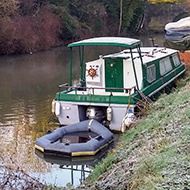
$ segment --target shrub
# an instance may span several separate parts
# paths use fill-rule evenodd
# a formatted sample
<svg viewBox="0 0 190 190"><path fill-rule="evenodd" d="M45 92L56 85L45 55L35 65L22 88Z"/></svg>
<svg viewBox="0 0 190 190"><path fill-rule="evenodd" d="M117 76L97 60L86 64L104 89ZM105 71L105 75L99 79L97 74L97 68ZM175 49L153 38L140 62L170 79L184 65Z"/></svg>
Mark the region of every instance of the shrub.
<svg viewBox="0 0 190 190"><path fill-rule="evenodd" d="M15 0L1 0L0 3L0 17L2 17L11 16L16 14L18 9L18 2Z"/></svg>
<svg viewBox="0 0 190 190"><path fill-rule="evenodd" d="M30 16L20 17L18 16L13 19L5 18L1 19L0 22L1 27L0 30L0 44L1 54L22 53L35 52L41 50L48 49L55 45L57 37L57 33L59 29L59 19L51 13L47 12L43 12L37 16Z"/></svg>

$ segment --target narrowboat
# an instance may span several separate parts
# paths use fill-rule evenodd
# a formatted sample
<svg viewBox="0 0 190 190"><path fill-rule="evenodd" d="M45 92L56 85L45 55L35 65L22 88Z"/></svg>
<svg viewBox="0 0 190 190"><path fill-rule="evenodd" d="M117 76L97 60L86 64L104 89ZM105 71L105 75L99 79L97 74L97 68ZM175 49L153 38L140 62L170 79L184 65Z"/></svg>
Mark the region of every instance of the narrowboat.
<svg viewBox="0 0 190 190"><path fill-rule="evenodd" d="M114 131L124 132L127 126L135 117L135 108L138 102L141 101L145 97L150 97L152 96L181 76L185 71L184 65L181 61L177 50L164 47L141 47L141 41L137 39L122 37L97 37L76 42L69 44L70 52L70 82L59 85L59 89L52 103L52 112L55 113L58 118L61 125L69 125L80 122L87 119L94 119L101 123L105 126ZM90 61L84 61L85 51L90 45L97 49L100 46L113 46L120 47L120 51L106 55L99 55L96 60ZM80 76L80 81L78 85L73 85L72 70L73 59L72 57L74 48L79 48Z"/></svg>

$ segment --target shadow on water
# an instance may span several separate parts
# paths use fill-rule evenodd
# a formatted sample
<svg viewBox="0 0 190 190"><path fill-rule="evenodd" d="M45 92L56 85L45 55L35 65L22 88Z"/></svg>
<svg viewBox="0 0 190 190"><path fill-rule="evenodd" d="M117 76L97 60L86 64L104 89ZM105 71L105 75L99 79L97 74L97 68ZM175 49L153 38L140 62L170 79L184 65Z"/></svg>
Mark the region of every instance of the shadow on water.
<svg viewBox="0 0 190 190"><path fill-rule="evenodd" d="M101 151L94 156L88 156L72 157L68 157L60 155L46 154L43 153L37 150L35 150L35 154L41 159L45 161L46 163L50 163L53 167L53 165L59 167L59 169L63 170L63 173L64 175L59 176L60 180L62 178L63 181L65 181L65 177L70 177L70 179L67 179L66 183L70 183L76 187L76 186L81 185L88 176L92 171L93 166L96 164L105 157L106 153L108 149L105 149Z"/></svg>
<svg viewBox="0 0 190 190"><path fill-rule="evenodd" d="M22 55L0 56L0 134L0 141L1 145L0 150L1 157L0 158L0 163L4 165L10 165L15 168L20 167L26 172L30 173L31 176L36 177L45 183L52 184L58 184L63 187L65 185L71 180L61 176L67 176L63 170L59 168L56 164L52 165L36 156L34 152L34 143L36 139L46 134L47 130L53 130L58 127L56 117L51 112L51 102L55 94L58 90L58 85L69 81L69 49L65 47L60 48L56 48L51 50L30 55ZM79 78L78 66L73 66L73 75L75 80ZM89 53L90 58L96 56L93 51ZM77 52L75 52L76 55L73 60L77 59Z"/></svg>
<svg viewBox="0 0 190 190"><path fill-rule="evenodd" d="M61 186L65 186L70 180L68 170L64 170L59 166L67 164L63 164L57 163L58 160L62 162L62 158L58 159L52 166L53 161L47 160L47 157L42 157L36 156L34 149L34 143L36 139L46 134L47 130L53 130L58 127L56 118L51 112L51 102L55 94L58 90L58 85L69 82L69 48L65 47L61 47L46 51L37 53L30 55L20 55L0 56L0 145L0 163L4 165L9 165L16 168L21 167L24 171L48 184L53 184ZM94 49L89 47L84 50L88 53L84 60L91 60L105 54L110 53L110 49L101 47ZM73 68L73 74L74 80L79 80L79 65L77 61ZM77 50L73 52L73 63L78 59L78 52ZM150 40L143 36L143 44L150 43ZM112 48L111 53L120 51L118 48ZM74 179L79 179L79 173ZM116 143L119 137L118 135L115 139ZM75 183L74 185L79 185L79 183ZM161 44L156 41L155 43Z"/></svg>

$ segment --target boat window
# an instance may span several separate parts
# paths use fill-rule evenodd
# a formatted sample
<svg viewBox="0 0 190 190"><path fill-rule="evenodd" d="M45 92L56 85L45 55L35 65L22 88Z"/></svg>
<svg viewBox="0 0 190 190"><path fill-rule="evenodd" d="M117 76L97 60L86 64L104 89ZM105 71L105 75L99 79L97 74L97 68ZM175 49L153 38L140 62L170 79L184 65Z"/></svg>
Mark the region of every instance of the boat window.
<svg viewBox="0 0 190 190"><path fill-rule="evenodd" d="M172 55L172 59L174 63L175 67L178 67L176 66L180 65L181 62L180 61L178 54L177 53Z"/></svg>
<svg viewBox="0 0 190 190"><path fill-rule="evenodd" d="M170 60L170 58L168 57L166 58L161 60L160 63L160 73L162 76L166 74L167 73L172 70L172 66Z"/></svg>
<svg viewBox="0 0 190 190"><path fill-rule="evenodd" d="M147 80L149 83L153 82L156 78L156 69L155 65L150 65L152 66L147 67Z"/></svg>

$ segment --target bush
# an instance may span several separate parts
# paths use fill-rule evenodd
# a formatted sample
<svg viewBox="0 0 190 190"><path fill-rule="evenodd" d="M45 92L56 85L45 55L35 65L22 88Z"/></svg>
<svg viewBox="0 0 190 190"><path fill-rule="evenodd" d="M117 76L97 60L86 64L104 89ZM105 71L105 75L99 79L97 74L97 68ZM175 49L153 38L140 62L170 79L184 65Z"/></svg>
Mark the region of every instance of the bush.
<svg viewBox="0 0 190 190"><path fill-rule="evenodd" d="M57 37L57 33L60 27L59 24L59 19L51 13L47 12L43 12L37 16L14 17L14 19L6 18L1 19L0 22L1 27L0 30L0 44L1 54L21 53L25 53L34 52L41 50L48 49L55 45Z"/></svg>
<svg viewBox="0 0 190 190"><path fill-rule="evenodd" d="M11 16L16 14L18 9L18 2L15 0L1 0L0 3L0 17L2 17Z"/></svg>

